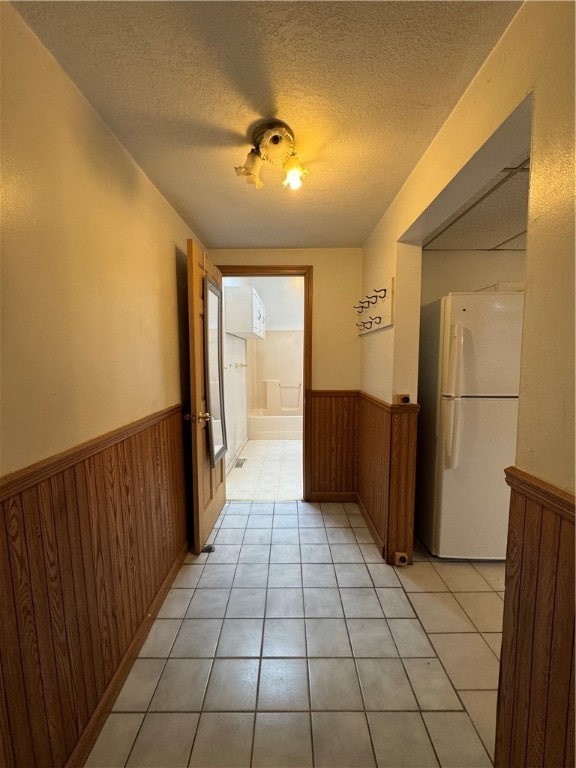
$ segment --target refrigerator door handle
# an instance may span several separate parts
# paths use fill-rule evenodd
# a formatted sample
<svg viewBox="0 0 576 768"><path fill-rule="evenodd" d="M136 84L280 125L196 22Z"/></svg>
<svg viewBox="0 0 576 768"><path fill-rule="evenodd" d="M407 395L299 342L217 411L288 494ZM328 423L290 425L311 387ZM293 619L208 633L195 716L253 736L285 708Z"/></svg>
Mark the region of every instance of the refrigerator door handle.
<svg viewBox="0 0 576 768"><path fill-rule="evenodd" d="M445 442L445 469L455 469L458 464L460 441L461 398L452 399L446 400L445 422L444 426Z"/></svg>
<svg viewBox="0 0 576 768"><path fill-rule="evenodd" d="M463 340L464 336L462 322L457 322L452 325L450 329L450 340L448 366L447 394L457 397L459 397L461 392L461 364L463 352Z"/></svg>

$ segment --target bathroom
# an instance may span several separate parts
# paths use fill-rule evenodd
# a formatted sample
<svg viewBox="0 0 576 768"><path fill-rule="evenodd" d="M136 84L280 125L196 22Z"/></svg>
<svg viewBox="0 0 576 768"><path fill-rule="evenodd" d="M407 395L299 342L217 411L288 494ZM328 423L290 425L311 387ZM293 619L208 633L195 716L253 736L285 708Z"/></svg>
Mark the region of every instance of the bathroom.
<svg viewBox="0 0 576 768"><path fill-rule="evenodd" d="M282 277L256 276L228 277L223 278L224 345L224 390L228 448L226 463L228 498L273 500L302 498L303 370L304 318L304 278L297 276Z"/></svg>

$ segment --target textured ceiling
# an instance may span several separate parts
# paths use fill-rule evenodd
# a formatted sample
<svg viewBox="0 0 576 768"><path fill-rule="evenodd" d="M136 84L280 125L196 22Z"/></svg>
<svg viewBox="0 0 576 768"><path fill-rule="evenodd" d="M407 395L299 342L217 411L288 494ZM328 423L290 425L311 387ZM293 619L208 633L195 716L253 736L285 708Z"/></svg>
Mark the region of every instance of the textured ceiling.
<svg viewBox="0 0 576 768"><path fill-rule="evenodd" d="M517 2L129 2L19 2L14 5L152 180L208 247L309 247L362 245L522 3ZM256 190L234 174L234 167L244 161L253 124L271 116L286 121L294 131L298 153L311 174L297 193L282 188L282 171L269 165L262 170L264 189Z"/></svg>

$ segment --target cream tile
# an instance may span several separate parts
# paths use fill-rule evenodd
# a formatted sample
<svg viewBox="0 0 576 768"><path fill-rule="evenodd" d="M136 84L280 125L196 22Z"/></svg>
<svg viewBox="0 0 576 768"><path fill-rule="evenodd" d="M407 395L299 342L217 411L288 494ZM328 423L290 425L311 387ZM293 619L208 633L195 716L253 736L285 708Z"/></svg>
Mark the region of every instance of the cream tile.
<svg viewBox="0 0 576 768"><path fill-rule="evenodd" d="M372 535L368 529L364 527L358 527L354 525L352 527L355 538L358 543L368 543L366 544L374 543Z"/></svg>
<svg viewBox="0 0 576 768"><path fill-rule="evenodd" d="M346 510L344 504L340 502L321 502L320 507L323 514L330 515L344 515Z"/></svg>
<svg viewBox="0 0 576 768"><path fill-rule="evenodd" d="M127 764L128 768L159 768L186 768L198 721L199 715L194 713L171 713L151 713L147 714L141 727L133 749Z"/></svg>
<svg viewBox="0 0 576 768"><path fill-rule="evenodd" d="M318 544L327 544L328 541L326 529L322 528L302 528L302 525L300 524L299 536L301 545ZM333 530L341 530L339 529L330 529Z"/></svg>
<svg viewBox="0 0 576 768"><path fill-rule="evenodd" d="M266 618L298 618L304 616L304 611L302 589L296 588L279 588L275 589L268 589L266 604Z"/></svg>
<svg viewBox="0 0 576 768"><path fill-rule="evenodd" d="M447 591L447 587L431 563L427 562L415 562L414 565L396 568L396 572L404 588L408 592L438 592Z"/></svg>
<svg viewBox="0 0 576 768"><path fill-rule="evenodd" d="M324 531L324 522L323 517L311 514L304 514L299 516L299 525L300 529L305 528L320 528Z"/></svg>
<svg viewBox="0 0 576 768"><path fill-rule="evenodd" d="M347 657L352 655L346 623L343 619L306 619L307 652L309 657Z"/></svg>
<svg viewBox="0 0 576 768"><path fill-rule="evenodd" d="M224 518L221 525L221 529L228 528L246 528L248 520L248 514L233 514L227 513Z"/></svg>
<svg viewBox="0 0 576 768"><path fill-rule="evenodd" d="M366 710L417 710L418 708L402 663L399 659L380 658L376 659L361 658L356 661L362 693Z"/></svg>
<svg viewBox="0 0 576 768"><path fill-rule="evenodd" d="M285 619L267 618L265 621L263 647L262 656L267 657L304 657L306 653L305 627L303 619Z"/></svg>
<svg viewBox="0 0 576 768"><path fill-rule="evenodd" d="M493 592L482 592L480 593L460 593L456 594L456 598L479 631L484 632L502 632L503 610L503 602L498 595Z"/></svg>
<svg viewBox="0 0 576 768"><path fill-rule="evenodd" d="M221 618L224 616L230 593L230 589L197 589L194 594L186 615L187 618Z"/></svg>
<svg viewBox="0 0 576 768"><path fill-rule="evenodd" d="M114 704L112 711L119 712L133 712L146 711L166 663L164 659L142 659L136 659L128 676Z"/></svg>
<svg viewBox="0 0 576 768"><path fill-rule="evenodd" d="M158 613L156 618L161 619L170 619L183 618L193 595L194 589L170 589Z"/></svg>
<svg viewBox="0 0 576 768"><path fill-rule="evenodd" d="M415 712L371 712L367 714L379 768L434 768L438 765L432 745L420 714Z"/></svg>
<svg viewBox="0 0 576 768"><path fill-rule="evenodd" d="M435 560L432 561L433 566L451 591L455 592L466 591L491 591L491 587L474 566L466 562L450 562Z"/></svg>
<svg viewBox="0 0 576 768"><path fill-rule="evenodd" d="M485 747L492 759L494 758L497 702L497 691L461 691L460 696L473 723Z"/></svg>
<svg viewBox="0 0 576 768"><path fill-rule="evenodd" d="M340 591L344 612L346 618L379 618L383 616L382 609L374 588L341 588Z"/></svg>
<svg viewBox="0 0 576 768"><path fill-rule="evenodd" d="M378 547L374 544L367 543L359 544L365 563L374 563L379 564L383 562L382 553Z"/></svg>
<svg viewBox="0 0 576 768"><path fill-rule="evenodd" d="M385 563L368 563L367 567L375 587L400 587L401 585L397 577L393 567Z"/></svg>
<svg viewBox="0 0 576 768"><path fill-rule="evenodd" d="M331 563L324 563L320 564L312 563L302 563L303 587L337 587L337 582L334 567Z"/></svg>
<svg viewBox="0 0 576 768"><path fill-rule="evenodd" d="M452 683L457 690L467 690L498 689L499 663L490 649L480 634L436 634L429 637Z"/></svg>
<svg viewBox="0 0 576 768"><path fill-rule="evenodd" d="M330 544L356 544L357 540L352 529L350 528L327 528L326 533L327 539Z"/></svg>
<svg viewBox="0 0 576 768"><path fill-rule="evenodd" d="M417 619L388 619L389 627L401 657L431 657L435 656L434 651L428 640L427 636Z"/></svg>
<svg viewBox="0 0 576 768"><path fill-rule="evenodd" d="M271 528L257 528L246 528L243 539L243 544L258 545L270 545L272 540L272 532ZM228 529L232 531L237 529Z"/></svg>
<svg viewBox="0 0 576 768"><path fill-rule="evenodd" d="M329 545L317 544L310 545L308 544L301 544L301 553L302 563L332 563L332 557Z"/></svg>
<svg viewBox="0 0 576 768"><path fill-rule="evenodd" d="M262 645L263 623L263 619L225 619L222 628L216 654L219 657L259 657Z"/></svg>
<svg viewBox="0 0 576 768"><path fill-rule="evenodd" d="M113 713L108 716L95 744L85 764L85 768L123 768L130 752L139 729L144 718L143 714L126 713L126 714Z"/></svg>
<svg viewBox="0 0 576 768"><path fill-rule="evenodd" d="M298 528L298 517L296 514L292 515L276 515L275 513L273 521L273 528Z"/></svg>
<svg viewBox="0 0 576 768"><path fill-rule="evenodd" d="M244 529L229 528L224 529L219 529L214 542L217 548L221 545L241 545L245 534ZM211 552L210 559L214 553Z"/></svg>
<svg viewBox="0 0 576 768"><path fill-rule="evenodd" d="M352 564L339 563L334 566L339 587L365 587L372 588L372 581L367 567L363 564L356 563Z"/></svg>
<svg viewBox="0 0 576 768"><path fill-rule="evenodd" d="M260 514L250 514L247 521L246 532L247 532L251 529L267 529L271 530L273 523L273 514L266 515Z"/></svg>
<svg viewBox="0 0 576 768"><path fill-rule="evenodd" d="M207 561L208 553L204 553L196 554L189 552L186 556L184 560L184 564L203 564Z"/></svg>
<svg viewBox="0 0 576 768"><path fill-rule="evenodd" d="M376 593L381 604L385 618L411 618L415 616L413 609L402 588L376 588Z"/></svg>
<svg viewBox="0 0 576 768"><path fill-rule="evenodd" d="M365 714L361 712L312 712L312 724L315 764L316 768L375 768L375 762Z"/></svg>
<svg viewBox="0 0 576 768"><path fill-rule="evenodd" d="M364 559L359 545L355 544L331 544L330 548L333 562L338 563L363 563ZM368 545L360 545L363 546L370 546Z"/></svg>
<svg viewBox="0 0 576 768"><path fill-rule="evenodd" d="M299 532L298 528L275 528L272 532L272 544L279 545L283 544L298 545L300 542Z"/></svg>
<svg viewBox="0 0 576 768"><path fill-rule="evenodd" d="M343 504L345 512L350 515L361 515L360 507L357 503L353 502L344 502Z"/></svg>
<svg viewBox="0 0 576 768"><path fill-rule="evenodd" d="M341 658L337 659L310 659L309 662L311 707L315 710L341 710L345 711L362 710L363 706L354 660Z"/></svg>
<svg viewBox="0 0 576 768"><path fill-rule="evenodd" d="M139 653L139 657L167 657L170 652L176 636L180 628L182 621L178 619L158 619L155 620Z"/></svg>
<svg viewBox="0 0 576 768"><path fill-rule="evenodd" d="M354 657L397 657L398 653L387 623L386 619L346 619Z"/></svg>
<svg viewBox="0 0 576 768"><path fill-rule="evenodd" d="M258 710L280 711L293 710L309 710L309 705L307 666L305 659L270 659L262 659L261 665L258 698Z"/></svg>
<svg viewBox="0 0 576 768"><path fill-rule="evenodd" d="M266 590L261 588L233 588L231 591L225 618L263 618L265 611Z"/></svg>
<svg viewBox="0 0 576 768"><path fill-rule="evenodd" d="M481 768L492 766L491 761L475 731L468 715L464 713L426 712L423 716L433 743L443 768Z"/></svg>
<svg viewBox="0 0 576 768"><path fill-rule="evenodd" d="M328 588L305 588L303 589L304 597L304 604L305 616L311 618L339 618L343 616L343 612L339 590Z"/></svg>
<svg viewBox="0 0 576 768"><path fill-rule="evenodd" d="M410 600L425 630L430 633L441 632L472 632L476 631L474 626L451 593L422 593L412 592L410 596Z"/></svg>
<svg viewBox="0 0 576 768"><path fill-rule="evenodd" d="M198 730L189 764L190 768L250 768L254 717L252 713L205 713L200 716Z"/></svg>
<svg viewBox="0 0 576 768"><path fill-rule="evenodd" d="M207 711L238 711L255 709L259 663L258 659L217 659L214 661L203 708Z"/></svg>
<svg viewBox="0 0 576 768"><path fill-rule="evenodd" d="M236 566L235 564L218 564L208 563L205 567L198 584L198 589L207 589L231 587L234 577ZM240 547L233 546L232 549L236 550L236 557L237 559ZM221 546L219 550L224 549Z"/></svg>
<svg viewBox="0 0 576 768"><path fill-rule="evenodd" d="M482 636L487 643L498 659L500 659L502 640L502 633L482 633Z"/></svg>
<svg viewBox="0 0 576 768"><path fill-rule="evenodd" d="M505 587L505 562L474 562L474 567L480 574L492 587L495 591L504 591Z"/></svg>
<svg viewBox="0 0 576 768"><path fill-rule="evenodd" d="M367 525L363 517L359 515L348 515L348 519L351 527L358 529L367 529Z"/></svg>
<svg viewBox="0 0 576 768"><path fill-rule="evenodd" d="M350 527L350 523L348 517L344 514L323 514L324 524L326 528L339 527Z"/></svg>
<svg viewBox="0 0 576 768"><path fill-rule="evenodd" d="M239 563L267 563L270 555L270 545L265 545L243 544L240 553L238 560Z"/></svg>
<svg viewBox="0 0 576 768"><path fill-rule="evenodd" d="M195 564L190 565L184 564L181 567L172 585L173 588L193 588L197 586L201 574L203 570L204 566Z"/></svg>
<svg viewBox="0 0 576 768"><path fill-rule="evenodd" d="M252 564L254 563L246 564L242 563L237 565L233 583L233 588L249 588L266 587L268 582L269 568L268 563Z"/></svg>
<svg viewBox="0 0 576 768"><path fill-rule="evenodd" d="M208 563L205 568L209 568L217 563L234 563L234 566L238 561L238 556L240 553L240 544L215 544L215 550L208 555ZM227 528L224 530L237 532L243 534L242 530L238 528ZM202 587L207 585L198 583ZM219 584L218 586L223 586Z"/></svg>
<svg viewBox="0 0 576 768"><path fill-rule="evenodd" d="M150 711L200 711L212 663L210 659L168 659L150 705Z"/></svg>
<svg viewBox="0 0 576 768"><path fill-rule="evenodd" d="M408 658L404 660L404 665L421 709L426 710L461 710L462 706L449 680L440 663L437 659L429 658L422 659L418 658Z"/></svg>
<svg viewBox="0 0 576 768"><path fill-rule="evenodd" d="M202 658L214 656L222 624L222 619L184 619L169 656L181 658Z"/></svg>
<svg viewBox="0 0 576 768"><path fill-rule="evenodd" d="M263 713L259 712L256 716L252 768L312 768L312 754L310 713Z"/></svg>
<svg viewBox="0 0 576 768"><path fill-rule="evenodd" d="M321 509L320 504L316 503L312 503L303 501L298 501L297 504L299 514L305 514L316 515L321 514Z"/></svg>
<svg viewBox="0 0 576 768"><path fill-rule="evenodd" d="M272 502L265 503L259 502L255 502L251 505L250 512L251 515L258 514L272 515L274 511L274 503Z"/></svg>
<svg viewBox="0 0 576 768"><path fill-rule="evenodd" d="M290 587L294 588L302 586L302 582L301 565L296 563L295 564L287 563L281 563L277 564L271 564L269 570L269 576L268 587L273 588Z"/></svg>
<svg viewBox="0 0 576 768"><path fill-rule="evenodd" d="M300 547L298 544L294 545L286 544L272 544L270 555L270 563L300 563Z"/></svg>

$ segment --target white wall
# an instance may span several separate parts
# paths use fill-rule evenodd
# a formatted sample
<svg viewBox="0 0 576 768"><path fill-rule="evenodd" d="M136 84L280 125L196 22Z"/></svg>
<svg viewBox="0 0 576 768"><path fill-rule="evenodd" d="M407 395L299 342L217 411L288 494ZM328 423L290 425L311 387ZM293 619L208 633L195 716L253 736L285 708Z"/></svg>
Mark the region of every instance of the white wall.
<svg viewBox="0 0 576 768"><path fill-rule="evenodd" d="M225 249L209 251L209 257L215 264L238 265L296 265L313 267L312 363L312 388L317 389L358 389L360 384L360 346L354 323L356 314L352 307L361 294L361 248L329 249Z"/></svg>
<svg viewBox="0 0 576 768"><path fill-rule="evenodd" d="M224 277L224 285L247 286L253 286L263 302L266 315L266 331L304 330L304 278L299 276L287 276L285 277Z"/></svg>
<svg viewBox="0 0 576 768"><path fill-rule="evenodd" d="M226 457L226 466L228 471L234 464L247 440L247 393L246 340L225 332L223 349L224 375L225 417L226 422L228 449Z"/></svg>
<svg viewBox="0 0 576 768"><path fill-rule="evenodd" d="M180 391L176 288L176 246L185 251L191 232L106 127L51 55L43 48L8 2L0 4L2 35L2 246L1 475L17 470L181 401Z"/></svg>
<svg viewBox="0 0 576 768"><path fill-rule="evenodd" d="M422 250L422 260L421 304L425 305L441 298L451 292L475 291L498 282L511 282L525 284L525 251L477 251L473 250L451 251Z"/></svg>
<svg viewBox="0 0 576 768"><path fill-rule="evenodd" d="M399 240L528 94L534 94L526 267L526 288L518 437L516 466L565 489L574 489L574 9L573 3L549 2L525 2L367 241L364 250L364 289L397 274L397 307L395 328L362 339L362 389L387 401L402 387L415 394L417 385L418 322L420 298L419 281L419 248L398 246ZM371 363L376 360L375 375Z"/></svg>

